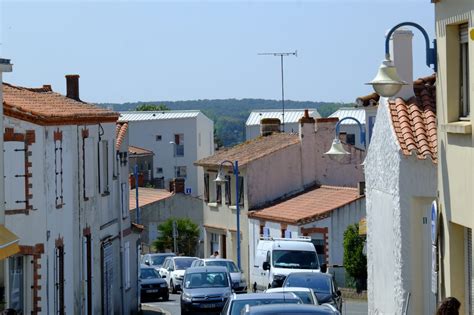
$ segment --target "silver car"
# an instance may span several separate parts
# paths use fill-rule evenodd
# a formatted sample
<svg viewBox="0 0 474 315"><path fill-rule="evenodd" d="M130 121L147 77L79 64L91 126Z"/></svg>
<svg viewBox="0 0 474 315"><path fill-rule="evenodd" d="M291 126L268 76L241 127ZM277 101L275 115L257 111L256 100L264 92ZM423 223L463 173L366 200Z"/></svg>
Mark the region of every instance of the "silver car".
<svg viewBox="0 0 474 315"><path fill-rule="evenodd" d="M214 258L209 258L207 259L199 259L193 262L191 266L192 267L215 266L219 266L226 267L231 276L232 281L235 294L236 293L247 293L247 281L242 271L238 269L234 262L230 259Z"/></svg>

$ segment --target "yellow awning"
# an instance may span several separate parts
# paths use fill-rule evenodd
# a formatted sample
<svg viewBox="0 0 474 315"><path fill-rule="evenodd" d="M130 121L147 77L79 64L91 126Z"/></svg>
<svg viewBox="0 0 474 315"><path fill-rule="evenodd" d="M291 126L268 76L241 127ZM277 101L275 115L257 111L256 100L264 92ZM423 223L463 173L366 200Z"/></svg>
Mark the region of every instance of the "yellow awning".
<svg viewBox="0 0 474 315"><path fill-rule="evenodd" d="M11 256L18 253L20 251L18 243L19 243L19 237L17 236L9 230L3 225L0 225L0 260L2 260Z"/></svg>

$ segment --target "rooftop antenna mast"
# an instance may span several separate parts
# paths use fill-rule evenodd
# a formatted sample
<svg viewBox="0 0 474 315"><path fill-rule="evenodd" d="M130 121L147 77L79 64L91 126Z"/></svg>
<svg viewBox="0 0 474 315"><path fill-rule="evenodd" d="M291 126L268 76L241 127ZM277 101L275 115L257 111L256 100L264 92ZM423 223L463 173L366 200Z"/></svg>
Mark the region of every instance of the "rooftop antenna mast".
<svg viewBox="0 0 474 315"><path fill-rule="evenodd" d="M284 117L285 113L284 89L284 65L283 67L284 61L284 57L291 56L296 56L297 58L297 50L293 51L295 52L280 52L262 53L258 53L258 55L275 56L280 57L281 63L281 83L282 103L282 132L285 132L285 121Z"/></svg>

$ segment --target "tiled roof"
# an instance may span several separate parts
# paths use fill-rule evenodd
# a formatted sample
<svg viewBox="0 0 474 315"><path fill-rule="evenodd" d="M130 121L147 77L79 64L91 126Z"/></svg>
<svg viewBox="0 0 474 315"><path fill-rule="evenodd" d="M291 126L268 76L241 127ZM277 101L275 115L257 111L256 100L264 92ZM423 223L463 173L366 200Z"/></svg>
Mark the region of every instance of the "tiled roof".
<svg viewBox="0 0 474 315"><path fill-rule="evenodd" d="M134 146L129 146L128 149L129 156L138 155L144 156L149 155L154 155L153 151L152 151L142 148Z"/></svg>
<svg viewBox="0 0 474 315"><path fill-rule="evenodd" d="M116 126L116 150L120 150L120 148L124 139L125 138L128 127L128 123L117 123Z"/></svg>
<svg viewBox="0 0 474 315"><path fill-rule="evenodd" d="M356 101L357 105L366 107L367 106L374 106L378 105L378 100L379 102L380 96L376 93L375 92L373 93L365 96L361 96L356 99Z"/></svg>
<svg viewBox="0 0 474 315"><path fill-rule="evenodd" d="M40 88L26 88L3 83L3 102L4 114L8 116L32 122L41 125L60 125L107 122L115 122L118 118L118 113L87 103L74 100L58 93L53 92L50 86L46 85Z"/></svg>
<svg viewBox="0 0 474 315"><path fill-rule="evenodd" d="M293 224L300 224L316 220L322 217L326 217L331 211L341 207L364 197L359 195L357 188L329 186L321 186L308 191L273 205L262 209L249 212L248 217L279 222L283 222Z"/></svg>
<svg viewBox="0 0 474 315"><path fill-rule="evenodd" d="M172 196L173 194L166 190L162 189L147 188L139 187L139 208L144 206L158 201L166 199ZM129 207L130 211L136 209L136 193L135 189L131 189L129 193Z"/></svg>
<svg viewBox="0 0 474 315"><path fill-rule="evenodd" d="M250 114L246 122L246 126L256 125L260 125L260 121L265 118L278 118L282 122L282 110L276 109L263 109L261 110L253 110ZM305 109L285 109L284 123L298 123L300 118L304 116ZM309 116L317 118L321 116L316 109L310 107L309 112Z"/></svg>
<svg viewBox="0 0 474 315"><path fill-rule="evenodd" d="M400 98L389 101L389 107L393 126L402 151L404 155L415 155L420 159L425 159L429 157L435 163L437 163L437 148L436 109L436 90L435 86L436 76L434 75L427 77L418 79L413 84L415 96L406 101Z"/></svg>
<svg viewBox="0 0 474 315"><path fill-rule="evenodd" d="M259 137L245 142L228 149L219 150L213 155L197 161L193 164L200 166L219 166L222 161L227 160L233 161L237 160L240 166L244 166L248 163L285 148L292 145L299 143L299 137L297 134L279 133L275 133L265 137Z"/></svg>

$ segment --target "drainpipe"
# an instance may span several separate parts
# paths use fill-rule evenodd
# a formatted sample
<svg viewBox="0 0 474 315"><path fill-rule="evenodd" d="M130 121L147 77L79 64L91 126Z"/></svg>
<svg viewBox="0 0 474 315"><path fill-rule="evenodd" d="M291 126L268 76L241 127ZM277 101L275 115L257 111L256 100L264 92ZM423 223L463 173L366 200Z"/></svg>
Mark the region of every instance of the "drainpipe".
<svg viewBox="0 0 474 315"><path fill-rule="evenodd" d="M118 193L119 203L120 207L118 207L119 217L118 216L119 222L119 226L120 250L120 254L121 286L121 308L122 314L126 314L125 309L125 296L124 275L124 252L123 233L123 229L122 224L123 216L122 212L123 206L123 200L122 195L123 193L121 183L120 169L122 165L121 166L120 158L118 152L116 152L116 157L117 173Z"/></svg>

